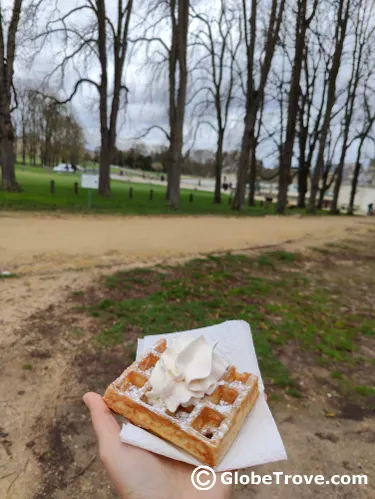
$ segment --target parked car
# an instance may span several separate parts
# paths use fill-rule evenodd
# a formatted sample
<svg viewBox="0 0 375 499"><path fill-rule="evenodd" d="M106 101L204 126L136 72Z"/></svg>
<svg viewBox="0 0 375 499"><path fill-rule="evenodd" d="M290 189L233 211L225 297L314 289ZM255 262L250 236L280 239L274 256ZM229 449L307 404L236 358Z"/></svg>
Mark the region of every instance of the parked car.
<svg viewBox="0 0 375 499"><path fill-rule="evenodd" d="M57 173L76 173L77 169L77 167L73 167L72 165L62 163L53 168L53 171Z"/></svg>

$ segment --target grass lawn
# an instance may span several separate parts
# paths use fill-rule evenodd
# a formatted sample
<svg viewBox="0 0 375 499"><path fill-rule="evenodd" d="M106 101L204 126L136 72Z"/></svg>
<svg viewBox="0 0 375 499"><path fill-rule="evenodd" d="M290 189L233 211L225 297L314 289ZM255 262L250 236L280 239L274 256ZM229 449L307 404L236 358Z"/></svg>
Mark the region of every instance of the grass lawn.
<svg viewBox="0 0 375 499"><path fill-rule="evenodd" d="M103 198L93 191L92 198L91 213L110 213L146 215L171 213L184 214L208 214L235 215L229 205L229 195L223 195L223 204L217 205L212 203L213 194L208 192L189 190L181 190L181 196L180 207L178 211L169 210L165 197L166 187L157 185L152 186L153 192L153 200L150 200L150 185L137 183L132 183L133 193L133 199L129 197L130 183L111 180L112 192L109 197ZM23 193L9 193L0 191L0 210L19 210L46 211L54 210L83 213L88 212L88 191L79 187L77 196L74 192L74 182L80 183L80 176L71 174L60 174L49 172L40 167L25 167L17 166L17 178L23 188ZM261 216L275 213L275 205L266 210L258 204L254 207L247 207L241 215ZM55 180L55 194L50 193L50 180ZM304 210L295 210L289 210L290 214L304 213ZM193 194L193 201L190 203L190 194Z"/></svg>
<svg viewBox="0 0 375 499"><path fill-rule="evenodd" d="M268 252L256 257L227 254L226 256L197 259L176 267L160 266L117 273L106 278L97 287L85 292L77 291L71 295L79 310L91 315L97 325L93 342L99 348L110 348L116 345L125 345L126 349L135 349L136 338L145 334L156 334L195 328L233 319L243 319L251 324L260 366L267 385L267 391L276 399L286 394L295 397L304 397L308 384L303 382L306 370L319 367L328 372L327 390L345 395L346 400L354 400L365 407L375 409L373 374L375 361L368 353L375 340L375 306L370 297L375 295L375 266L366 253L366 245L357 243L343 252L342 248L331 246L322 253L316 252L309 258L308 267L303 255L281 251ZM292 366L297 363L302 371L296 372ZM355 262L354 266L339 262ZM362 293L366 287L366 298Z"/></svg>

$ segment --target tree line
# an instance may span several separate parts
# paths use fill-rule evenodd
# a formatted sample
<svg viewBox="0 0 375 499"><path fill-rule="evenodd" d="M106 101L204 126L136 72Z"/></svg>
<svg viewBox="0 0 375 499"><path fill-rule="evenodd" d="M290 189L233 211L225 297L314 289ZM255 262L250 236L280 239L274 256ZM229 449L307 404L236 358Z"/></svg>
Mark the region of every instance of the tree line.
<svg viewBox="0 0 375 499"><path fill-rule="evenodd" d="M35 166L39 158L44 166L53 166L60 162L69 163L76 166L85 154L84 135L82 128L69 108L65 105L56 106L55 102L50 97L45 97L38 92L19 82L17 95L18 105L14 115L15 134L17 141L17 151L21 156L23 164L29 163Z"/></svg>
<svg viewBox="0 0 375 499"><path fill-rule="evenodd" d="M375 58L372 52L375 34L374 0L207 0L120 0L113 2L102 0L79 0L69 11L63 1L33 0L15 0L6 13L0 2L0 155L3 189L18 189L14 168L14 115L22 109L22 98L18 99L14 75L17 41L29 23L33 26L26 38L36 53L52 51L54 63L44 80L47 85L59 85L60 90L51 94L44 87L42 91L51 109L67 118L65 106L80 95L84 86L96 102L101 141L99 157L99 194L110 195L110 162L118 153L116 142L121 120L126 118L135 88L129 85L129 73L135 58L142 63L143 76L149 77L150 87L159 85L166 89L166 123L155 122L140 134L144 137L153 130L159 130L167 144L164 159L168 180L167 197L171 208L178 208L182 167L188 162L193 143L209 135L216 143L214 166L215 184L214 202L221 203L222 170L226 153L231 149L230 140L237 140L238 152L235 156L237 179L233 210L242 210L246 204L254 205L260 164L270 162L278 183L277 209L282 214L287 207L289 186L296 171L298 182L298 205L311 213L322 207L326 192L333 190L332 213L336 213L345 164L350 153L356 155L349 212L353 212L355 192L368 145L372 141L375 116L374 82ZM37 15L43 7L44 16Z"/></svg>

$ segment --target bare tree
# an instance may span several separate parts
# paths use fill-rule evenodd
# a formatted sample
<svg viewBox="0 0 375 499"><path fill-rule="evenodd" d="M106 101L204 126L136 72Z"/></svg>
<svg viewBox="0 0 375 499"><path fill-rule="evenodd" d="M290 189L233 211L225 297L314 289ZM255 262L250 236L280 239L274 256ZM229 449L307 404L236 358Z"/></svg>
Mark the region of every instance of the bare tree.
<svg viewBox="0 0 375 499"><path fill-rule="evenodd" d="M31 89L28 93L28 102L27 100L28 107L27 112L26 145L27 154L29 158L30 162L34 167L37 163L37 157L40 156L41 150L42 117L43 107L43 100L39 94L35 90Z"/></svg>
<svg viewBox="0 0 375 499"><path fill-rule="evenodd" d="M99 194L108 195L110 191L110 162L116 142L119 111L126 95L128 90L124 82L128 47L129 29L133 7L133 0L118 0L113 8L115 14L110 17L108 2L104 0L80 0L78 5L63 15L58 9L53 19L48 22L46 30L36 38L42 41L42 47L51 37L58 45L61 40L64 47L57 64L49 78L59 75L61 84L64 84L67 69L75 69L77 76L77 80L69 96L65 99L55 99L57 103L64 104L70 102L74 97L82 85L89 85L97 90L99 97L100 131L101 137L99 180ZM90 77L90 60L95 67L100 68L100 78L96 80ZM81 13L87 17L87 24L84 28L77 21ZM113 72L113 78L109 78L109 66Z"/></svg>
<svg viewBox="0 0 375 499"><path fill-rule="evenodd" d="M194 107L198 114L199 121L198 126L205 125L213 129L217 137L215 165L215 180L214 203L221 203L221 176L223 164L224 141L229 119L230 108L234 97L236 84L236 59L241 43L241 25L238 21L235 10L228 7L225 1L221 0L219 18L211 18L205 13L199 13L193 10L193 18L199 22L196 30L193 34L193 46L200 49L197 65L191 70L194 75L198 72L198 76L193 79L199 84L191 99L199 99ZM215 120L208 119L207 114L212 107L215 113ZM239 35L233 35L238 31Z"/></svg>
<svg viewBox="0 0 375 499"><path fill-rule="evenodd" d="M295 39L294 41L295 47L288 101L288 115L286 131L286 139L282 149L279 177L279 182L277 212L283 213L287 204L287 197L288 187L291 182L291 169L294 145L297 121L300 81L306 42L306 33L315 15L316 9L318 4L318 0L314 0L311 8L311 12L308 12L309 3L308 0L297 0Z"/></svg>
<svg viewBox="0 0 375 499"><path fill-rule="evenodd" d="M190 0L155 0L148 3L148 8L146 14L138 24L143 30L142 34L135 37L132 41L137 44L144 44L155 47L154 54L156 61L152 61L147 48L147 67L151 67L154 74L152 80L160 76L160 69L167 67L168 81L168 130L159 124L151 125L139 138L144 138L151 130L158 129L163 133L168 141L168 151L166 165L168 179L167 192L166 196L169 202L169 207L176 210L179 206L180 192L180 181L183 161L184 129L187 94L188 68L187 64L188 56L188 38L190 7Z"/></svg>
<svg viewBox="0 0 375 499"><path fill-rule="evenodd" d="M347 151L350 145L350 134L355 108L356 101L358 90L363 74L364 59L365 51L369 43L374 42L374 18L373 14L375 6L375 2L371 1L357 7L355 14L355 23L354 44L351 56L351 73L346 92L347 93L343 120L343 138L340 158L334 190L333 200L331 207L331 213L335 214L338 210L337 206Z"/></svg>
<svg viewBox="0 0 375 499"><path fill-rule="evenodd" d="M172 40L169 61L169 110L170 132L170 144L168 168L168 199L170 208L177 209L179 205L180 195L180 183L182 163L183 159L182 154L185 111L187 90L187 79L188 75L187 62L187 50L189 19L189 10L190 4L189 0L170 0L170 15L172 26Z"/></svg>
<svg viewBox="0 0 375 499"><path fill-rule="evenodd" d="M315 168L312 174L311 180L310 195L308 210L309 213L316 213L316 198L319 187L319 182L323 168L324 162L324 157L329 128L332 117L332 113L333 107L336 101L336 81L340 67L345 38L346 38L348 21L350 16L350 9L352 0L338 0L335 33L334 38L335 46L328 78L327 99L323 123L319 138L319 145Z"/></svg>
<svg viewBox="0 0 375 499"><path fill-rule="evenodd" d="M242 210L244 206L247 174L250 160L250 174L251 178L256 179L256 156L255 152L256 144L256 127L257 117L260 105L263 101L264 93L281 26L285 4L285 0L272 0L270 13L263 46L260 53L264 54L260 63L258 84L255 83L257 74L255 62L256 51L256 47L258 39L258 0L251 0L250 15L247 0L242 0L242 8L243 30L246 49L246 107L242 142L237 174L237 182L236 193L233 202L233 209L238 210Z"/></svg>
<svg viewBox="0 0 375 499"><path fill-rule="evenodd" d="M324 162L322 177L319 192L318 209L321 210L324 204L324 197L327 191L330 189L334 182L337 175L338 168L337 167L333 169L334 165L334 159L336 151L337 151L339 142L342 138L342 133L337 134L336 138L333 137L332 126L328 135L327 142L325 164Z"/></svg>
<svg viewBox="0 0 375 499"><path fill-rule="evenodd" d="M313 50L316 42L311 35L310 43L306 43L303 68L303 78L301 79L299 91L300 95L300 103L298 112L299 124L298 136L299 140L298 188L298 199L297 206L301 208L306 208L306 195L308 188L308 181L310 174L312 162L320 134L322 118L324 109L328 79L329 67L329 56L327 57L324 51L321 43L318 43L318 51ZM318 77L322 74L322 83ZM323 71L320 64L324 64ZM321 88L317 91L321 82ZM320 102L317 98L318 95Z"/></svg>
<svg viewBox="0 0 375 499"><path fill-rule="evenodd" d="M27 144L27 132L29 116L28 117L29 107L29 92L24 86L20 89L16 87L17 95L18 107L15 120L17 128L17 141L20 137L21 141L21 150L22 164L25 165L26 164Z"/></svg>
<svg viewBox="0 0 375 499"><path fill-rule="evenodd" d="M14 99L15 94L13 81L14 75L14 64L16 56L16 47L17 35L21 14L22 0L15 0L12 8L10 21L8 27L4 17L4 9L0 2L0 158L2 177L1 187L5 190L19 190L20 188L16 180L14 165L15 161L15 135L12 120L12 114L16 107Z"/></svg>
<svg viewBox="0 0 375 499"><path fill-rule="evenodd" d="M375 67L373 63L371 64L366 64L367 68L367 73L363 87L363 107L359 107L362 118L362 123L361 128L357 134L353 137L353 142L358 141L358 145L355 165L352 182L350 198L347 210L347 214L352 215L354 212L354 204L359 176L362 165L362 152L365 142L370 139L374 142L375 138L372 134L375 122L375 111L373 103L375 96L375 91L373 85L373 81ZM372 45L367 46L367 60L372 57L371 51L372 49Z"/></svg>

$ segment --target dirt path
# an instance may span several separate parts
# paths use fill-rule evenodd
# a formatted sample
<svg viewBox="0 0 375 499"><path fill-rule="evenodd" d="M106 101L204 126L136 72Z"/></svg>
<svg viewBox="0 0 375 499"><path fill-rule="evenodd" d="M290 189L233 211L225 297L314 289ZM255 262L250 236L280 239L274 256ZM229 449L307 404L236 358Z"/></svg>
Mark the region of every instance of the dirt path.
<svg viewBox="0 0 375 499"><path fill-rule="evenodd" d="M372 225L366 218L296 217L231 218L221 217L125 217L49 215L12 213L0 213L0 271L12 271L22 277L11 280L0 280L0 349L14 343L16 330L29 315L54 303L58 303L70 290L87 285L97 276L103 273L136 266L148 266L163 262L176 262L213 252L254 249L278 245L295 250L303 250L330 242L339 241L355 234L365 234Z"/></svg>
<svg viewBox="0 0 375 499"><path fill-rule="evenodd" d="M195 255L204 253L239 249L258 246L273 245L291 241L301 248L311 245L344 238L348 231L366 229L366 219L353 218L323 217L309 218L297 216L291 217L228 218L224 217L149 217L59 216L12 214L0 214L0 232L2 236L0 242L0 266L17 273L28 274L37 274L66 269L81 269L99 265L106 266Z"/></svg>
<svg viewBox="0 0 375 499"><path fill-rule="evenodd" d="M128 218L124 217L82 217L11 214L0 214L0 271L9 270L21 276L14 279L0 279L0 498L55 498L94 497L106 499L116 496L109 490L96 456L95 443L91 431L76 434L74 428L82 428L85 412L78 404L83 386L67 384L72 358L72 343L65 340L66 331L89 327L81 316L73 314L67 299L73 290L85 288L97 275L122 268L188 258L205 253L278 245L300 250L366 233L372 224L366 219L281 217L253 218L183 217ZM54 484L59 483L58 492L52 494L48 488L40 491L41 467L48 462L52 464ZM292 423L293 407L281 407L277 418L287 435L292 435L296 430ZM75 488L70 491L71 484L86 473L85 466L94 463L83 481L78 496ZM342 442L343 448L348 442L344 437L347 426L339 429L336 422L327 421L325 430L331 431L335 428L343 434ZM46 452L45 427L47 420L52 426L48 438L56 454ZM69 428L66 434L53 423L62 419ZM318 461L321 447L318 440L311 444ZM336 449L323 458L327 465L333 461ZM308 410L303 424L312 424L314 417ZM249 489L239 490L237 497L248 497ZM76 439L78 445L67 444L65 439ZM300 443L302 448L311 445L308 439ZM298 453L293 455L293 462L298 468ZM84 449L78 456L74 455L75 448ZM75 345L78 349L81 340L77 337ZM92 378L98 377L94 369ZM70 473L68 480L66 470Z"/></svg>

